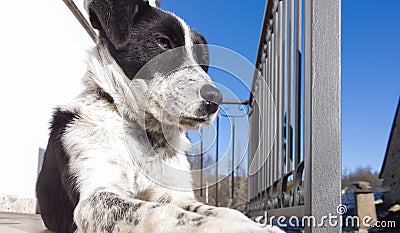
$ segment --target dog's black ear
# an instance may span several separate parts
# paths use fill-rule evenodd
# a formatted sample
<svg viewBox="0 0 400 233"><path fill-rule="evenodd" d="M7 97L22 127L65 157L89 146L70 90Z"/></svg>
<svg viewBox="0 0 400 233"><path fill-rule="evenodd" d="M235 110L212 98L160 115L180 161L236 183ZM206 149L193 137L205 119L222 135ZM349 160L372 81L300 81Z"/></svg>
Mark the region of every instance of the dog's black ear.
<svg viewBox="0 0 400 233"><path fill-rule="evenodd" d="M196 62L199 64L206 73L208 72L210 59L209 58L209 51L205 37L195 31L192 31L194 39L194 45L195 43L194 49L194 53Z"/></svg>
<svg viewBox="0 0 400 233"><path fill-rule="evenodd" d="M127 37L129 33L129 28L134 24L134 18L138 12L147 8L150 7L148 1L144 0L91 0L88 5L88 9L91 24L94 28L99 30L101 35L105 35L109 39L116 49L123 47L127 41Z"/></svg>

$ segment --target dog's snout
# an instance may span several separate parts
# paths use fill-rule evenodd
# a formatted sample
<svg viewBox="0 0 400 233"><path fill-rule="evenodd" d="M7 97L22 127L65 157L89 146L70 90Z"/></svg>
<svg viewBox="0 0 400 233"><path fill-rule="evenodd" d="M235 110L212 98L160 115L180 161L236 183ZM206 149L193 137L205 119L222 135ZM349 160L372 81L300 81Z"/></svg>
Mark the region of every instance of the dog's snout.
<svg viewBox="0 0 400 233"><path fill-rule="evenodd" d="M205 104L204 109L207 113L208 114L213 114L216 112L217 112L219 104L221 104L223 97L221 93L218 89L213 86L209 84L204 84L206 85L201 86L200 91L200 96L205 100Z"/></svg>
<svg viewBox="0 0 400 233"><path fill-rule="evenodd" d="M220 106L221 103L223 98L222 94L218 89L213 86L209 84L204 84L206 85L201 86L200 90L200 94L203 99L207 102L210 102Z"/></svg>

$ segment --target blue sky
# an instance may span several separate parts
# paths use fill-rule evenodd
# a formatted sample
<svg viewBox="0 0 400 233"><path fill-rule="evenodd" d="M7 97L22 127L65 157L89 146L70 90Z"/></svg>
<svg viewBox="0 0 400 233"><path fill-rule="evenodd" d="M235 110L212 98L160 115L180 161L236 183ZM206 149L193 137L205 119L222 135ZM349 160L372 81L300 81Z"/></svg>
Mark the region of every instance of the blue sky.
<svg viewBox="0 0 400 233"><path fill-rule="evenodd" d="M359 165L369 165L379 172L382 164L400 92L400 0L382 0L378 1L366 0L343 0L342 31L342 86L343 92L342 101L343 159L343 167L351 169Z"/></svg>
<svg viewBox="0 0 400 233"><path fill-rule="evenodd" d="M400 94L400 0L380 0L379 2L370 0L342 0L342 93L343 167L352 170L358 166L370 166L375 170L380 171L396 107ZM242 1L215 0L191 1L163 0L161 7L166 10L176 13L207 38L209 43L226 47L240 53L254 64L256 56L265 3L264 1L251 1L246 4ZM211 74L215 81L225 83L242 99L248 99L248 90L237 84L232 83L223 75L215 75Z"/></svg>

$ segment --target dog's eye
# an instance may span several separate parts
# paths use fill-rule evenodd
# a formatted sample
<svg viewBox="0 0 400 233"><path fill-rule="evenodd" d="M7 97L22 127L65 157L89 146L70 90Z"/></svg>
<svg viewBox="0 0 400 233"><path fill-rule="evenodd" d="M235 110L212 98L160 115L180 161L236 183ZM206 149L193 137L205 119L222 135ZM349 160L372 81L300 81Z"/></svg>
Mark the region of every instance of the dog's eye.
<svg viewBox="0 0 400 233"><path fill-rule="evenodd" d="M160 37L156 39L157 42L159 46L165 49L172 49L171 43L169 39L164 37Z"/></svg>

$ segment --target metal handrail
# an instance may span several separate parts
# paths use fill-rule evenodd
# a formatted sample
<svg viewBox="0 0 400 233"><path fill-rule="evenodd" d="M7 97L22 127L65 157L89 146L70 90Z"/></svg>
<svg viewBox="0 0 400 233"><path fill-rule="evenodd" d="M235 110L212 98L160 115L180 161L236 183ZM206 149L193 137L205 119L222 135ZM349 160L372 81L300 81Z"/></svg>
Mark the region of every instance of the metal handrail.
<svg viewBox="0 0 400 233"><path fill-rule="evenodd" d="M83 15L79 9L73 1L74 0L63 0L64 2L85 30L94 42L97 43L98 37L96 33L89 23Z"/></svg>
<svg viewBox="0 0 400 233"><path fill-rule="evenodd" d="M336 208L340 203L341 160L340 87L341 80L340 73L340 18L341 0L267 0L261 33L255 71L249 103L252 113L249 117L250 136L249 143L249 167L253 161L255 165L248 168L256 170L248 176L248 212L251 217L261 215L267 210L270 216L312 216L318 219L329 214L336 214ZM325 226L320 228L306 227L306 232L341 232L341 227Z"/></svg>

